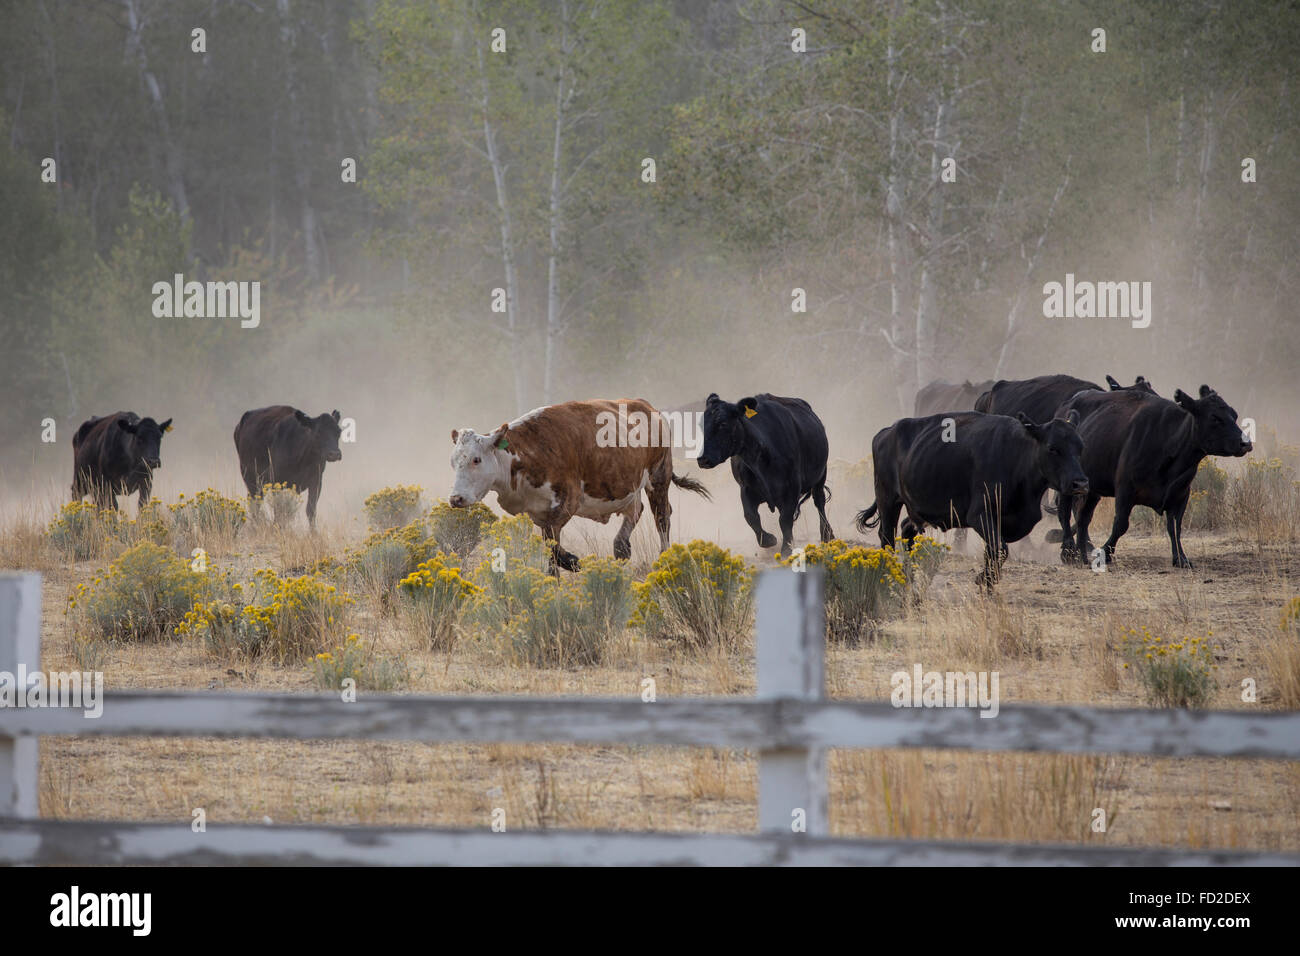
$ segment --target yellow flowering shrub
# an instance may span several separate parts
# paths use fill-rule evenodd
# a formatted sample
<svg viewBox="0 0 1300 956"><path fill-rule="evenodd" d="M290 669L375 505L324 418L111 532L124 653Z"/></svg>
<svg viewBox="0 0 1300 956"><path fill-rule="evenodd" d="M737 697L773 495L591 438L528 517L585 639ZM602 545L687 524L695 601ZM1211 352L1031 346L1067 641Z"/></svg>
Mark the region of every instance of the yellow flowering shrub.
<svg viewBox="0 0 1300 956"><path fill-rule="evenodd" d="M1200 462L1190 488L1189 499L1184 518L1184 524L1199 529L1217 529L1223 525L1227 516L1230 477L1227 471L1217 465L1212 457L1206 457Z"/></svg>
<svg viewBox="0 0 1300 956"><path fill-rule="evenodd" d="M1152 633L1148 627L1133 627L1121 626L1120 631L1121 653L1130 660L1123 667L1129 669L1133 665L1150 701L1157 706L1202 708L1207 707L1216 684L1211 671L1216 668L1211 640L1212 630L1204 637L1164 637Z"/></svg>
<svg viewBox="0 0 1300 956"><path fill-rule="evenodd" d="M197 572L169 548L147 541L127 549L91 584L81 584L69 599L69 610L75 617L78 628L88 630L91 636L118 641L161 640L172 636L173 630L195 603L209 599L221 586L221 579L212 572Z"/></svg>
<svg viewBox="0 0 1300 956"><path fill-rule="evenodd" d="M168 506L175 530L185 536L187 542L201 546L209 539L231 539L247 520L247 513L243 505L237 500L225 496L209 487L188 498L181 493L177 503Z"/></svg>
<svg viewBox="0 0 1300 956"><path fill-rule="evenodd" d="M485 560L473 573L479 589L466 606L463 619L468 629L480 639L495 644L510 661L538 666L593 665L601 660L611 639L623 631L630 611L632 579L626 563L604 558L584 559L578 573L559 579L525 562L508 565L505 571L494 571L490 560Z"/></svg>
<svg viewBox="0 0 1300 956"><path fill-rule="evenodd" d="M433 506L426 519L430 536L436 543L438 549L448 554L453 553L464 556L473 551L481 539L484 529L497 521L495 514L482 501L465 508L453 508L442 499ZM531 522L525 516L523 521L528 522L531 532Z"/></svg>
<svg viewBox="0 0 1300 956"><path fill-rule="evenodd" d="M323 689L341 690L346 680L352 680L354 689L363 688L378 691L389 691L405 685L409 682L409 670L402 659L375 654L362 644L359 634L351 633L339 647L316 654L309 664L316 685Z"/></svg>
<svg viewBox="0 0 1300 956"><path fill-rule="evenodd" d="M254 520L262 518L263 502L269 508L271 520L275 525L287 525L293 521L302 503L302 495L292 486L282 481L263 485L259 494L252 503Z"/></svg>
<svg viewBox="0 0 1300 956"><path fill-rule="evenodd" d="M448 564L446 555L439 553L417 565L416 569L400 580L398 585L409 620L420 635L433 649L448 649L451 645L457 616L466 603L482 589L463 576L459 567Z"/></svg>
<svg viewBox="0 0 1300 956"><path fill-rule="evenodd" d="M901 606L907 583L904 565L893 549L853 546L839 538L829 542L807 545L802 550L802 560L806 565L822 567L824 574L824 599L827 637L832 640L856 641L878 621L896 612ZM796 567L801 555L797 552L781 562Z"/></svg>
<svg viewBox="0 0 1300 956"><path fill-rule="evenodd" d="M366 498L363 505L371 531L383 531L409 524L420 515L422 488L418 486L407 486L400 485L381 489Z"/></svg>
<svg viewBox="0 0 1300 956"><path fill-rule="evenodd" d="M491 560L498 548L504 556L506 568L513 569L521 564L543 571L549 571L551 553L546 541L539 535L532 520L525 514L497 520L487 525L481 539L481 552L486 560Z"/></svg>
<svg viewBox="0 0 1300 956"><path fill-rule="evenodd" d="M249 658L268 656L277 663L304 660L340 642L347 629L350 613L355 601L327 580L313 574L282 578L269 568L254 572L254 580L246 599L242 585L233 585L231 589L237 595L231 599L196 602L177 628L178 635L202 638L210 654L217 656L237 655Z"/></svg>
<svg viewBox="0 0 1300 956"><path fill-rule="evenodd" d="M685 545L673 544L657 558L645 580L632 586L636 601L632 623L650 637L678 640L693 646L717 644L731 647L749 630L753 607L753 570L743 558L711 542L694 540Z"/></svg>
<svg viewBox="0 0 1300 956"><path fill-rule="evenodd" d="M110 543L117 541L121 529L122 519L120 513L112 508L100 509L94 503L78 501L63 505L58 514L47 529L46 536L49 543L67 559L84 560L101 557Z"/></svg>
<svg viewBox="0 0 1300 956"><path fill-rule="evenodd" d="M374 533L368 536L359 547L346 553L343 563L346 575L356 584L377 594L385 608L393 588L403 579L437 551L435 544L428 536L427 530L422 522L416 521L402 527Z"/></svg>
<svg viewBox="0 0 1300 956"><path fill-rule="evenodd" d="M1300 597L1294 597L1283 607L1279 632L1271 636L1264 648L1264 659L1270 683L1276 692L1278 707L1289 710L1300 710Z"/></svg>

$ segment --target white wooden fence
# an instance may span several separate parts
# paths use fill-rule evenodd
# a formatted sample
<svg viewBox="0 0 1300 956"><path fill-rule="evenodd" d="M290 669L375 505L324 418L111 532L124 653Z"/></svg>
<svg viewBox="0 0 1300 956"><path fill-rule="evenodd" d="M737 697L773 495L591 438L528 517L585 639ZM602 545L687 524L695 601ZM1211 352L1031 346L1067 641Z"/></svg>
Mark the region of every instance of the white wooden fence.
<svg viewBox="0 0 1300 956"><path fill-rule="evenodd" d="M1201 712L1003 705L996 719L981 719L975 708L894 709L890 704L825 699L820 571L771 570L759 575L757 599L757 696L670 700L366 695L349 704L336 695L134 691L105 693L102 717L89 720L74 708L0 708L0 864L507 864L1188 865L1300 865L1296 854L1105 847L1099 834L1096 847L842 839L828 837L826 749L896 747L1300 759L1300 712ZM189 818L174 823L44 820L38 814L38 737L56 735L389 739L396 740L699 746L749 749L758 753L759 834L749 835L605 832L453 830L343 826L258 826L209 823L205 832L192 832ZM40 575L0 575L0 672L40 667ZM794 832L797 819L807 820L805 832Z"/></svg>

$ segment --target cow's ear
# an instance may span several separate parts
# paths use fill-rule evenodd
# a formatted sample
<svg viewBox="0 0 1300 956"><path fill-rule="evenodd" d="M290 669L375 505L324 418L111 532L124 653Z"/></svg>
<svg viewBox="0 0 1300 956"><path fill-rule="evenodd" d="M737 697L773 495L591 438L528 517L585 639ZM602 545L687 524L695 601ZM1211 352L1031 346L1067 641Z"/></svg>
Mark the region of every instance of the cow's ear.
<svg viewBox="0 0 1300 956"><path fill-rule="evenodd" d="M491 434L490 439L492 445L497 448L505 450L509 445L508 437L509 423L503 423L500 427Z"/></svg>
<svg viewBox="0 0 1300 956"><path fill-rule="evenodd" d="M458 442L459 433L457 429L452 429L451 434L451 439L454 445Z"/></svg>
<svg viewBox="0 0 1300 956"><path fill-rule="evenodd" d="M1117 380L1108 374L1105 377L1111 391L1112 390L1120 390L1122 387Z"/></svg>
<svg viewBox="0 0 1300 956"><path fill-rule="evenodd" d="M1016 418L1030 435L1037 437L1039 430L1039 426L1032 422L1023 411L1017 413Z"/></svg>
<svg viewBox="0 0 1300 956"><path fill-rule="evenodd" d="M130 434L137 434L137 427L127 419L123 418L119 418L117 421L118 426L123 430Z"/></svg>
<svg viewBox="0 0 1300 956"><path fill-rule="evenodd" d="M1135 385L1149 384L1146 379L1143 375L1138 375L1135 380Z"/></svg>
<svg viewBox="0 0 1300 956"><path fill-rule="evenodd" d="M1194 411L1196 400L1178 388L1174 394L1174 401L1188 411Z"/></svg>
<svg viewBox="0 0 1300 956"><path fill-rule="evenodd" d="M720 401L719 397L717 393L711 393L706 400L706 406L711 406L716 404Z"/></svg>
<svg viewBox="0 0 1300 956"><path fill-rule="evenodd" d="M312 419L300 410L295 409L294 414L297 421L305 427L311 427Z"/></svg>
<svg viewBox="0 0 1300 956"><path fill-rule="evenodd" d="M169 418L159 426L161 430L165 433L171 430L173 418Z"/></svg>
<svg viewBox="0 0 1300 956"><path fill-rule="evenodd" d="M739 400L737 404L739 408L743 411L746 418L753 418L757 413L757 400L753 397L746 397Z"/></svg>
<svg viewBox="0 0 1300 956"><path fill-rule="evenodd" d="M1199 396L1203 399L1211 395L1215 394L1214 390L1205 384L1201 384L1199 391Z"/></svg>
<svg viewBox="0 0 1300 956"><path fill-rule="evenodd" d="M340 421L340 412L336 409L332 411L331 415L336 424Z"/></svg>
<svg viewBox="0 0 1300 956"><path fill-rule="evenodd" d="M1080 421L1080 416L1077 409L1071 409L1067 414L1066 419L1067 423L1076 429Z"/></svg>

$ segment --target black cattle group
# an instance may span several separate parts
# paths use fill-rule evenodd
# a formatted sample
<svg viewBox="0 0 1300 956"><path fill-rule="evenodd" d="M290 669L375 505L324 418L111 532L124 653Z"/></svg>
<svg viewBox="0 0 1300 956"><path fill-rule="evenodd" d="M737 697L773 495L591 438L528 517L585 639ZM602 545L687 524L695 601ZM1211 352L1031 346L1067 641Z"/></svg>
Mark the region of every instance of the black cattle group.
<svg viewBox="0 0 1300 956"><path fill-rule="evenodd" d="M309 494L305 512L313 526L325 464L342 458L338 445L341 433L338 410L312 418L290 406L274 406L245 412L233 433L241 470L251 504L269 483L281 483ZM162 434L171 428L171 418L160 424L152 418L141 418L132 412L118 412L109 416L95 417L82 424L73 438L74 476L71 491L74 502L90 494L100 507L117 507L116 496L139 491L139 506L147 504L152 491L152 471L160 467Z"/></svg>
<svg viewBox="0 0 1300 956"><path fill-rule="evenodd" d="M1124 387L1107 375L1108 388L1072 376L1052 375L1017 381L992 381L976 396L977 385L934 382L917 393L916 417L900 419L873 437L875 502L857 514L858 529L877 528L882 546L893 547L903 509L902 535L907 545L927 527L976 530L985 543L985 561L978 582L990 588L998 577L1010 543L1025 538L1042 517L1044 493L1054 491L1060 502L1046 509L1059 517L1062 561L1113 559L1116 543L1127 530L1132 507L1142 504L1165 516L1174 567L1192 567L1181 543L1182 520L1198 465L1208 455L1244 457L1252 448L1237 424L1235 411L1205 384L1195 399L1178 389L1172 401L1160 397L1143 377ZM826 515L828 443L824 425L805 400L763 393L731 403L710 394L701 414L703 441L697 462L706 470L730 461L746 520L762 548L776 547L778 539L761 526L759 507L778 512L781 555L790 554L794 521L810 497L818 511L821 540L834 538ZM283 483L308 494L307 517L314 524L325 464L341 459L339 411L312 417L283 404L245 412L233 433L241 471L251 501L270 483ZM172 423L122 412L84 422L74 436L73 500L91 494L99 505L116 507L115 495L139 492L141 506L150 499L153 470L161 465L161 440ZM1089 538L1090 521L1100 497L1116 498L1114 525L1099 553Z"/></svg>

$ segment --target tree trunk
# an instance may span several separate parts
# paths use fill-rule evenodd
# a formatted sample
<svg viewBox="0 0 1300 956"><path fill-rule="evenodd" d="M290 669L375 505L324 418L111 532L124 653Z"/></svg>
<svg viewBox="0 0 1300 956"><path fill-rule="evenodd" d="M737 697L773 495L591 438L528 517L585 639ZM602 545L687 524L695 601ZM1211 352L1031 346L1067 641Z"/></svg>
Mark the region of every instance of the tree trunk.
<svg viewBox="0 0 1300 956"><path fill-rule="evenodd" d="M556 86L555 113L552 158L552 171L549 195L549 236L546 333L543 384L543 403L552 402L554 367L560 332L559 271L562 204L560 180L563 135L567 108L571 92L565 92L566 59L570 52L568 6L567 0L561 0L561 57Z"/></svg>
<svg viewBox="0 0 1300 956"><path fill-rule="evenodd" d="M148 98L151 111L158 125L164 156L164 168L169 193L183 219L189 217L188 198L182 175L182 160L178 145L172 135L161 90L157 79L149 67L141 32L142 26L139 15L138 0L122 0L127 15L127 54L135 63Z"/></svg>
<svg viewBox="0 0 1300 956"><path fill-rule="evenodd" d="M506 282L507 318L516 400L516 411L521 414L525 409L525 395L523 379L523 350L519 335L518 314L519 302L512 220L507 194L504 165L497 146L495 130L491 122L489 108L489 88L485 66L481 39L476 39L477 62L481 83L481 108L486 150L493 175L500 224L502 255Z"/></svg>

